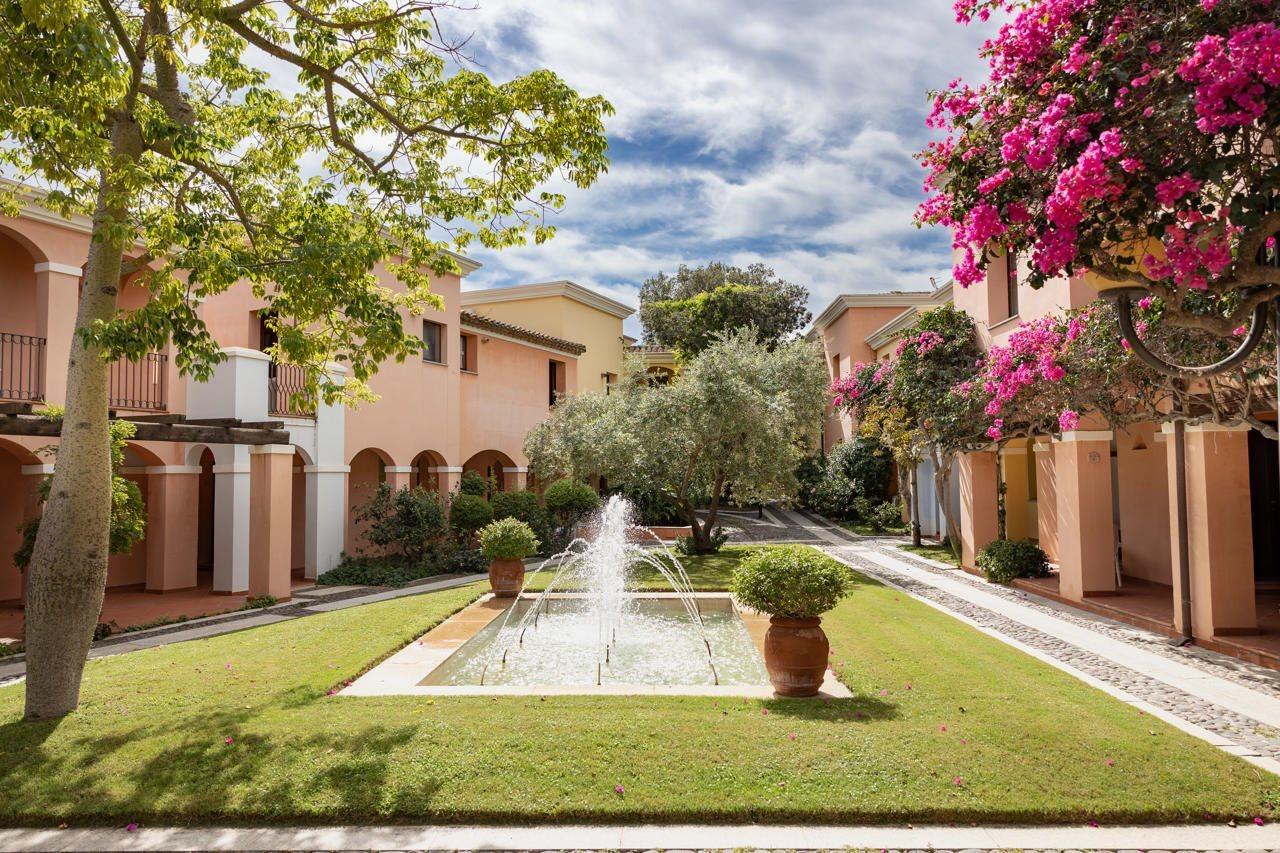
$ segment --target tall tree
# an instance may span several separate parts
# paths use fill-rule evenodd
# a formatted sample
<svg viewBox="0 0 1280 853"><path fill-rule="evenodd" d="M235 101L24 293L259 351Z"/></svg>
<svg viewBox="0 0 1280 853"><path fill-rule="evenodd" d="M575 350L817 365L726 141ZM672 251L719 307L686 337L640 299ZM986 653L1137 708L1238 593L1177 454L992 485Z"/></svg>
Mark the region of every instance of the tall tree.
<svg viewBox="0 0 1280 853"><path fill-rule="evenodd" d="M663 273L646 280L640 287L640 318L647 342L671 348L685 357L692 357L710 345L719 333L753 326L759 340L773 346L806 325L812 317L805 307L809 293L803 286L782 280L771 268L757 262L744 269L716 262L694 268L682 264L673 277Z"/></svg>
<svg viewBox="0 0 1280 853"><path fill-rule="evenodd" d="M68 371L66 410L57 465L28 574L26 715L29 719L56 717L76 708L84 661L104 592L108 545L111 475L107 422L107 359L176 343L178 366L197 377L207 377L220 352L195 313L198 301L242 283L267 303L279 328L275 357L306 367L310 392L331 399L369 395L364 382L384 359L406 357L420 345L404 328L399 310L440 305L429 289L429 276L457 269L449 251L477 242L495 248L553 235L540 215L565 203L562 195L542 188L556 174L583 188L608 166L602 120L612 109L601 97L582 97L546 69L497 84L469 67L437 22L450 3L407 0L42 0L5 3L0 11L0 159L11 173L48 191L43 203L64 214L91 214L93 233ZM152 291L147 307L122 316L116 303L122 277L132 277ZM344 361L354 381L344 390L327 383L322 366ZM372 271L380 261L405 285L401 292L379 288ZM4 210L17 213L17 192L9 192Z"/></svg>
<svg viewBox="0 0 1280 853"><path fill-rule="evenodd" d="M982 48L990 66L989 79L975 89L959 80L936 94L930 123L948 134L921 155L931 170L918 220L953 228L957 258L954 275L961 286L980 280L989 260L1007 250L1030 257L1029 283L1033 288L1056 276L1091 273L1105 280L1148 288L1166 304L1166 323L1232 336L1257 306L1280 295L1280 271L1274 237L1280 230L1280 147L1280 25L1274 3L1238 0L961 0L954 5L961 21L1003 13L1011 20Z"/></svg>
<svg viewBox="0 0 1280 853"><path fill-rule="evenodd" d="M741 503L791 498L799 487L794 473L825 407L826 370L816 344L803 341L787 342L771 350L745 329L721 336L686 365L678 382L654 387L643 381L643 369L632 370L625 385L611 395L573 395L558 402L550 418L530 432L524 449L538 478L603 476L611 483L665 494L690 525L695 549L701 553L715 550L714 532L721 503L729 491Z"/></svg>

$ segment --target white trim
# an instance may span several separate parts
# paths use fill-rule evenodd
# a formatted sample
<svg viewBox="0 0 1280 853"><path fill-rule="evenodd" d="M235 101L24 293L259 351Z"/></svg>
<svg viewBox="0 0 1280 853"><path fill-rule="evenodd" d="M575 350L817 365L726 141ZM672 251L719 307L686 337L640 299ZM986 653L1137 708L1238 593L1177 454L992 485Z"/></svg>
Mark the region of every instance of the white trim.
<svg viewBox="0 0 1280 853"><path fill-rule="evenodd" d="M460 304L464 307L560 296L624 320L636 312L633 308L568 280L558 280L549 282L537 283L462 292Z"/></svg>
<svg viewBox="0 0 1280 853"><path fill-rule="evenodd" d="M75 277L78 279L82 277L83 271L81 267L55 262L40 262L35 264L34 269L34 273L52 272Z"/></svg>
<svg viewBox="0 0 1280 853"><path fill-rule="evenodd" d="M836 320L847 310L857 308L891 307L906 308L917 306L931 306L944 304L950 300L950 291L944 288L931 291L911 291L856 294L844 294L836 297L828 307L822 311L814 322L814 328L820 331L824 329Z"/></svg>
<svg viewBox="0 0 1280 853"><path fill-rule="evenodd" d="M531 341L495 332L485 328L468 324L465 320L460 320L460 327L481 336L480 344L487 342L482 338L494 338L548 352L565 359L578 359L581 355L544 345ZM445 366L444 362L423 362L427 364L438 364Z"/></svg>
<svg viewBox="0 0 1280 853"><path fill-rule="evenodd" d="M413 466L386 466L384 470L387 473L413 473Z"/></svg>
<svg viewBox="0 0 1280 853"><path fill-rule="evenodd" d="M212 474L249 474L251 469L250 465L241 463L233 464L216 464L211 467Z"/></svg>
<svg viewBox="0 0 1280 853"><path fill-rule="evenodd" d="M425 469L430 473L462 473L464 469L459 466L432 466Z"/></svg>
<svg viewBox="0 0 1280 853"><path fill-rule="evenodd" d="M1044 452L1052 450L1052 442L1035 442L1032 446L1033 452Z"/></svg>
<svg viewBox="0 0 1280 853"><path fill-rule="evenodd" d="M900 337L902 333L913 326L920 313L918 307L913 306L907 309L865 337L864 341L872 350L877 350Z"/></svg>
<svg viewBox="0 0 1280 853"><path fill-rule="evenodd" d="M144 473L149 475L184 474L199 474L203 471L201 466L169 465L162 465L158 466L148 466L143 469Z"/></svg>
<svg viewBox="0 0 1280 853"><path fill-rule="evenodd" d="M293 455L296 449L290 444L268 444L264 445L250 446L250 455Z"/></svg>
<svg viewBox="0 0 1280 853"><path fill-rule="evenodd" d="M1108 430L1073 430L1071 431L1063 432L1059 438L1054 440L1061 443L1080 442L1103 441L1111 441L1114 436L1112 431Z"/></svg>
<svg viewBox="0 0 1280 853"><path fill-rule="evenodd" d="M21 466L21 473L24 475L48 475L54 473L54 465L48 463L44 464L26 465Z"/></svg>
<svg viewBox="0 0 1280 853"><path fill-rule="evenodd" d="M516 466L514 467L505 467L502 469L504 473L528 473L529 468L522 466Z"/></svg>
<svg viewBox="0 0 1280 853"><path fill-rule="evenodd" d="M270 361L271 357L267 354L259 350L235 346L221 348L222 353L230 357L238 357L256 360L266 361Z"/></svg>
<svg viewBox="0 0 1280 853"><path fill-rule="evenodd" d="M1186 429L1188 433L1211 433L1220 432L1235 433L1240 432L1247 433L1253 428L1247 424L1233 424L1205 423L1201 424L1188 425Z"/></svg>
<svg viewBox="0 0 1280 853"><path fill-rule="evenodd" d="M303 467L303 472L309 474L314 473L319 474L326 473L349 473L351 469L349 465L336 465L331 464L327 465L308 465Z"/></svg>

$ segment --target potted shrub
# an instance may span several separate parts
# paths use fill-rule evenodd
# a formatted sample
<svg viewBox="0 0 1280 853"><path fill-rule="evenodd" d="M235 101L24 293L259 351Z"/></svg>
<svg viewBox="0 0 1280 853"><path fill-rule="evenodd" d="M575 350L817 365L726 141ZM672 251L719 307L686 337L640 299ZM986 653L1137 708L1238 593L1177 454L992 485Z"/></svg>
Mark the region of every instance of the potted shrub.
<svg viewBox="0 0 1280 853"><path fill-rule="evenodd" d="M540 543L531 527L526 523L513 517L508 517L490 523L480 530L479 536L483 553L490 560L489 575L492 592L497 597L513 597L518 595L523 586L525 572L522 559L537 552Z"/></svg>
<svg viewBox="0 0 1280 853"><path fill-rule="evenodd" d="M777 695L791 697L817 696L824 678L829 652L829 642L820 624L822 614L834 607L849 591L853 577L846 566L807 546L783 546L756 551L742 560L734 570L731 587L740 603L772 617L764 645L766 667Z"/></svg>
<svg viewBox="0 0 1280 853"><path fill-rule="evenodd" d="M1036 544L1025 540L1008 540L1000 539L990 543L979 552L975 562L988 581L1005 584L1011 583L1014 579L1043 577L1049 575L1049 563L1046 553Z"/></svg>

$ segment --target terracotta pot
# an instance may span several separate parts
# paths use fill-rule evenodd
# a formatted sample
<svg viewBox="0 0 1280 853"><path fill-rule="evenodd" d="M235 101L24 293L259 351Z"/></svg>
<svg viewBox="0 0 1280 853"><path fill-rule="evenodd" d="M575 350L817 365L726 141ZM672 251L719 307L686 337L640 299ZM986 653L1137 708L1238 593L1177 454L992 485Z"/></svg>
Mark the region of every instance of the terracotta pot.
<svg viewBox="0 0 1280 853"><path fill-rule="evenodd" d="M764 641L764 658L770 679L777 694L788 697L810 697L818 694L828 665L829 643L817 617L800 619L772 617Z"/></svg>
<svg viewBox="0 0 1280 853"><path fill-rule="evenodd" d="M516 597L520 592L524 583L525 569L523 562L518 559L493 559L490 564L488 572L492 592L497 597L505 598Z"/></svg>

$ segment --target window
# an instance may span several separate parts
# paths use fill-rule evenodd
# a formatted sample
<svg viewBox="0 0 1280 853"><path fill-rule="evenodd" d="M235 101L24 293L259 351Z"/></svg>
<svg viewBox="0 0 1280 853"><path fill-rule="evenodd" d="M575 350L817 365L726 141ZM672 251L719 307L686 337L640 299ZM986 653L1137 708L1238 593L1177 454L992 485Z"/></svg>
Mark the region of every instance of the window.
<svg viewBox="0 0 1280 853"><path fill-rule="evenodd" d="M549 407L554 406L558 398L565 391L564 380L564 363L554 360L549 360L548 384L549 400Z"/></svg>
<svg viewBox="0 0 1280 853"><path fill-rule="evenodd" d="M831 374L833 379L836 379L840 378L840 356L838 354L831 356Z"/></svg>
<svg viewBox="0 0 1280 853"><path fill-rule="evenodd" d="M617 381L617 375L613 373L608 372L601 374L603 387L606 394L611 394L614 387Z"/></svg>
<svg viewBox="0 0 1280 853"><path fill-rule="evenodd" d="M422 338L424 343L423 354L423 361L441 364L445 364L445 355L443 347L445 327L441 324L430 321L424 321Z"/></svg>
<svg viewBox="0 0 1280 853"><path fill-rule="evenodd" d="M1018 288L1018 260L1016 254L1006 251L1005 259L1008 317L1018 316L1019 311Z"/></svg>
<svg viewBox="0 0 1280 853"><path fill-rule="evenodd" d="M476 335L462 333L459 337L459 366L460 370L473 373L477 371L477 362L478 352L476 346Z"/></svg>

